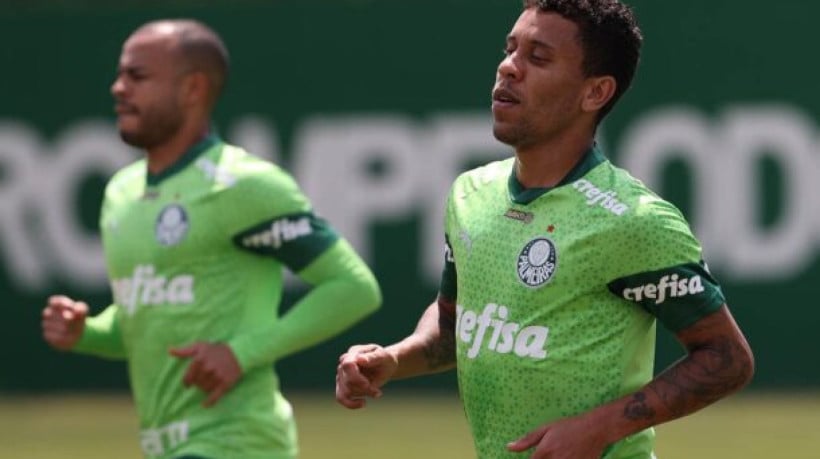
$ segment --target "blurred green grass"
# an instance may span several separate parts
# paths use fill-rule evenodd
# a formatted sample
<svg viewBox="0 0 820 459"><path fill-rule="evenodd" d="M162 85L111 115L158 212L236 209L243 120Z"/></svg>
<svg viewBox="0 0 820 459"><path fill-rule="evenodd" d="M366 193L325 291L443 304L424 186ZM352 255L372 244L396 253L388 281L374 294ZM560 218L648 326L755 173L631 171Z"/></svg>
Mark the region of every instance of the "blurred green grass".
<svg viewBox="0 0 820 459"><path fill-rule="evenodd" d="M473 458L472 446L461 406L455 396L391 394L359 411L347 411L336 405L330 393L291 395L300 430L302 459L315 459L332 457L358 459ZM687 418L659 427L657 452L659 459L775 459L780 458L807 459L820 457L820 394L755 394L733 397ZM7 396L0 397L0 459L140 459L136 438L136 420L129 397L122 395Z"/></svg>

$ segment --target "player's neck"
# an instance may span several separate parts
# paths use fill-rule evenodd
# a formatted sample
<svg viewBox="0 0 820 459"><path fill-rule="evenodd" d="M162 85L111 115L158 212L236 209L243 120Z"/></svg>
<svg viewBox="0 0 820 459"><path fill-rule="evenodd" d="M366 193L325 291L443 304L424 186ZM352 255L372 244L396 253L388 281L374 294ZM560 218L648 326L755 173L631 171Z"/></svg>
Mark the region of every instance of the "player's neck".
<svg viewBox="0 0 820 459"><path fill-rule="evenodd" d="M210 129L210 123L207 121L184 125L172 138L160 145L147 149L146 152L148 171L152 174L158 174L174 164L193 146L207 136Z"/></svg>
<svg viewBox="0 0 820 459"><path fill-rule="evenodd" d="M520 184L525 188L550 188L558 185L581 159L593 144L593 138L588 132L580 133L569 132L543 142L529 146L516 149L515 174Z"/></svg>

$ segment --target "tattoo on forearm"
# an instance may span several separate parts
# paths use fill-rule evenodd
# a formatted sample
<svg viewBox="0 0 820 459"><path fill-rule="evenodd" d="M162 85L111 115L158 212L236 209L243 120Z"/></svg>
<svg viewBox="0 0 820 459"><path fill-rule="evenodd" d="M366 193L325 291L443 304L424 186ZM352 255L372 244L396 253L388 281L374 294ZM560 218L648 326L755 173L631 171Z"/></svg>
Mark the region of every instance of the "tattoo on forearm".
<svg viewBox="0 0 820 459"><path fill-rule="evenodd" d="M649 387L655 393L666 408L676 417L683 416L711 403L740 388L746 381L751 370L751 364L745 356L745 352L736 341L725 336L713 341L712 345L702 347L693 351L685 358L661 374Z"/></svg>
<svg viewBox="0 0 820 459"><path fill-rule="evenodd" d="M439 334L438 339L427 343L424 348L424 355L430 369L436 369L453 364L456 360L455 345L455 338L454 325L451 321L443 317L439 319Z"/></svg>
<svg viewBox="0 0 820 459"><path fill-rule="evenodd" d="M653 419L655 415L655 412L647 402L646 394L642 392L637 392L627 404L624 410L624 416L629 419L633 420L644 419Z"/></svg>

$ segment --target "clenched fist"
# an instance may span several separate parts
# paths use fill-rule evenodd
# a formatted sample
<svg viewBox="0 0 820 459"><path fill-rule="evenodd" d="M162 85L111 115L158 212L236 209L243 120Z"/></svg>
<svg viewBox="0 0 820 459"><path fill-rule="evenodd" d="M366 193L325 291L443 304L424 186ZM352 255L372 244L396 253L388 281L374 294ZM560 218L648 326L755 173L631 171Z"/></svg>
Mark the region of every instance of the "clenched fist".
<svg viewBox="0 0 820 459"><path fill-rule="evenodd" d="M72 349L82 336L84 330L86 317L88 313L88 307L86 303L73 300L63 295L56 295L50 297L42 313L42 322L43 336L46 342L56 349L64 351Z"/></svg>
<svg viewBox="0 0 820 459"><path fill-rule="evenodd" d="M379 398L382 394L381 388L391 377L395 373L398 366L398 359L384 347L374 344L352 346L345 354L340 356L337 368L336 383L336 399L342 405L351 409L358 409L364 407L366 403L366 397Z"/></svg>

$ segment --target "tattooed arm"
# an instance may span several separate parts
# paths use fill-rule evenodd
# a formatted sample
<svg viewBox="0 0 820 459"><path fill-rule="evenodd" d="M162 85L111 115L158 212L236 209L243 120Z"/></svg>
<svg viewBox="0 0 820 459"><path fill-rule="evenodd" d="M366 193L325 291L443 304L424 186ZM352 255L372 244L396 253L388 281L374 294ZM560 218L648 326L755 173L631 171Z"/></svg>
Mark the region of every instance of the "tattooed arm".
<svg viewBox="0 0 820 459"><path fill-rule="evenodd" d="M623 410L623 417L627 424L635 423L635 431L690 414L738 390L751 380L754 370L754 362L751 349L725 305L721 309L678 333L677 338L687 349L688 355L659 375L640 391L630 397Z"/></svg>
<svg viewBox="0 0 820 459"><path fill-rule="evenodd" d="M641 430L688 415L738 390L750 381L754 371L754 361L750 347L725 304L718 311L703 318L677 334L679 341L686 347L688 355L657 376L648 384L638 391L577 416L542 426L507 446L511 451L523 451L536 446L533 458L600 457L606 446Z"/></svg>
<svg viewBox="0 0 820 459"><path fill-rule="evenodd" d="M353 346L340 357L336 379L336 400L345 407L355 409L365 407L365 397L379 398L382 394L381 388L387 381L440 372L453 368L455 364L455 302L440 294L437 300L426 309L412 334L401 341L387 347L371 344Z"/></svg>
<svg viewBox="0 0 820 459"><path fill-rule="evenodd" d="M426 310L420 319L413 334L398 343L386 348L397 357L398 367L393 379L397 379L444 371L455 367L455 302L439 295L436 302L432 303Z"/></svg>

